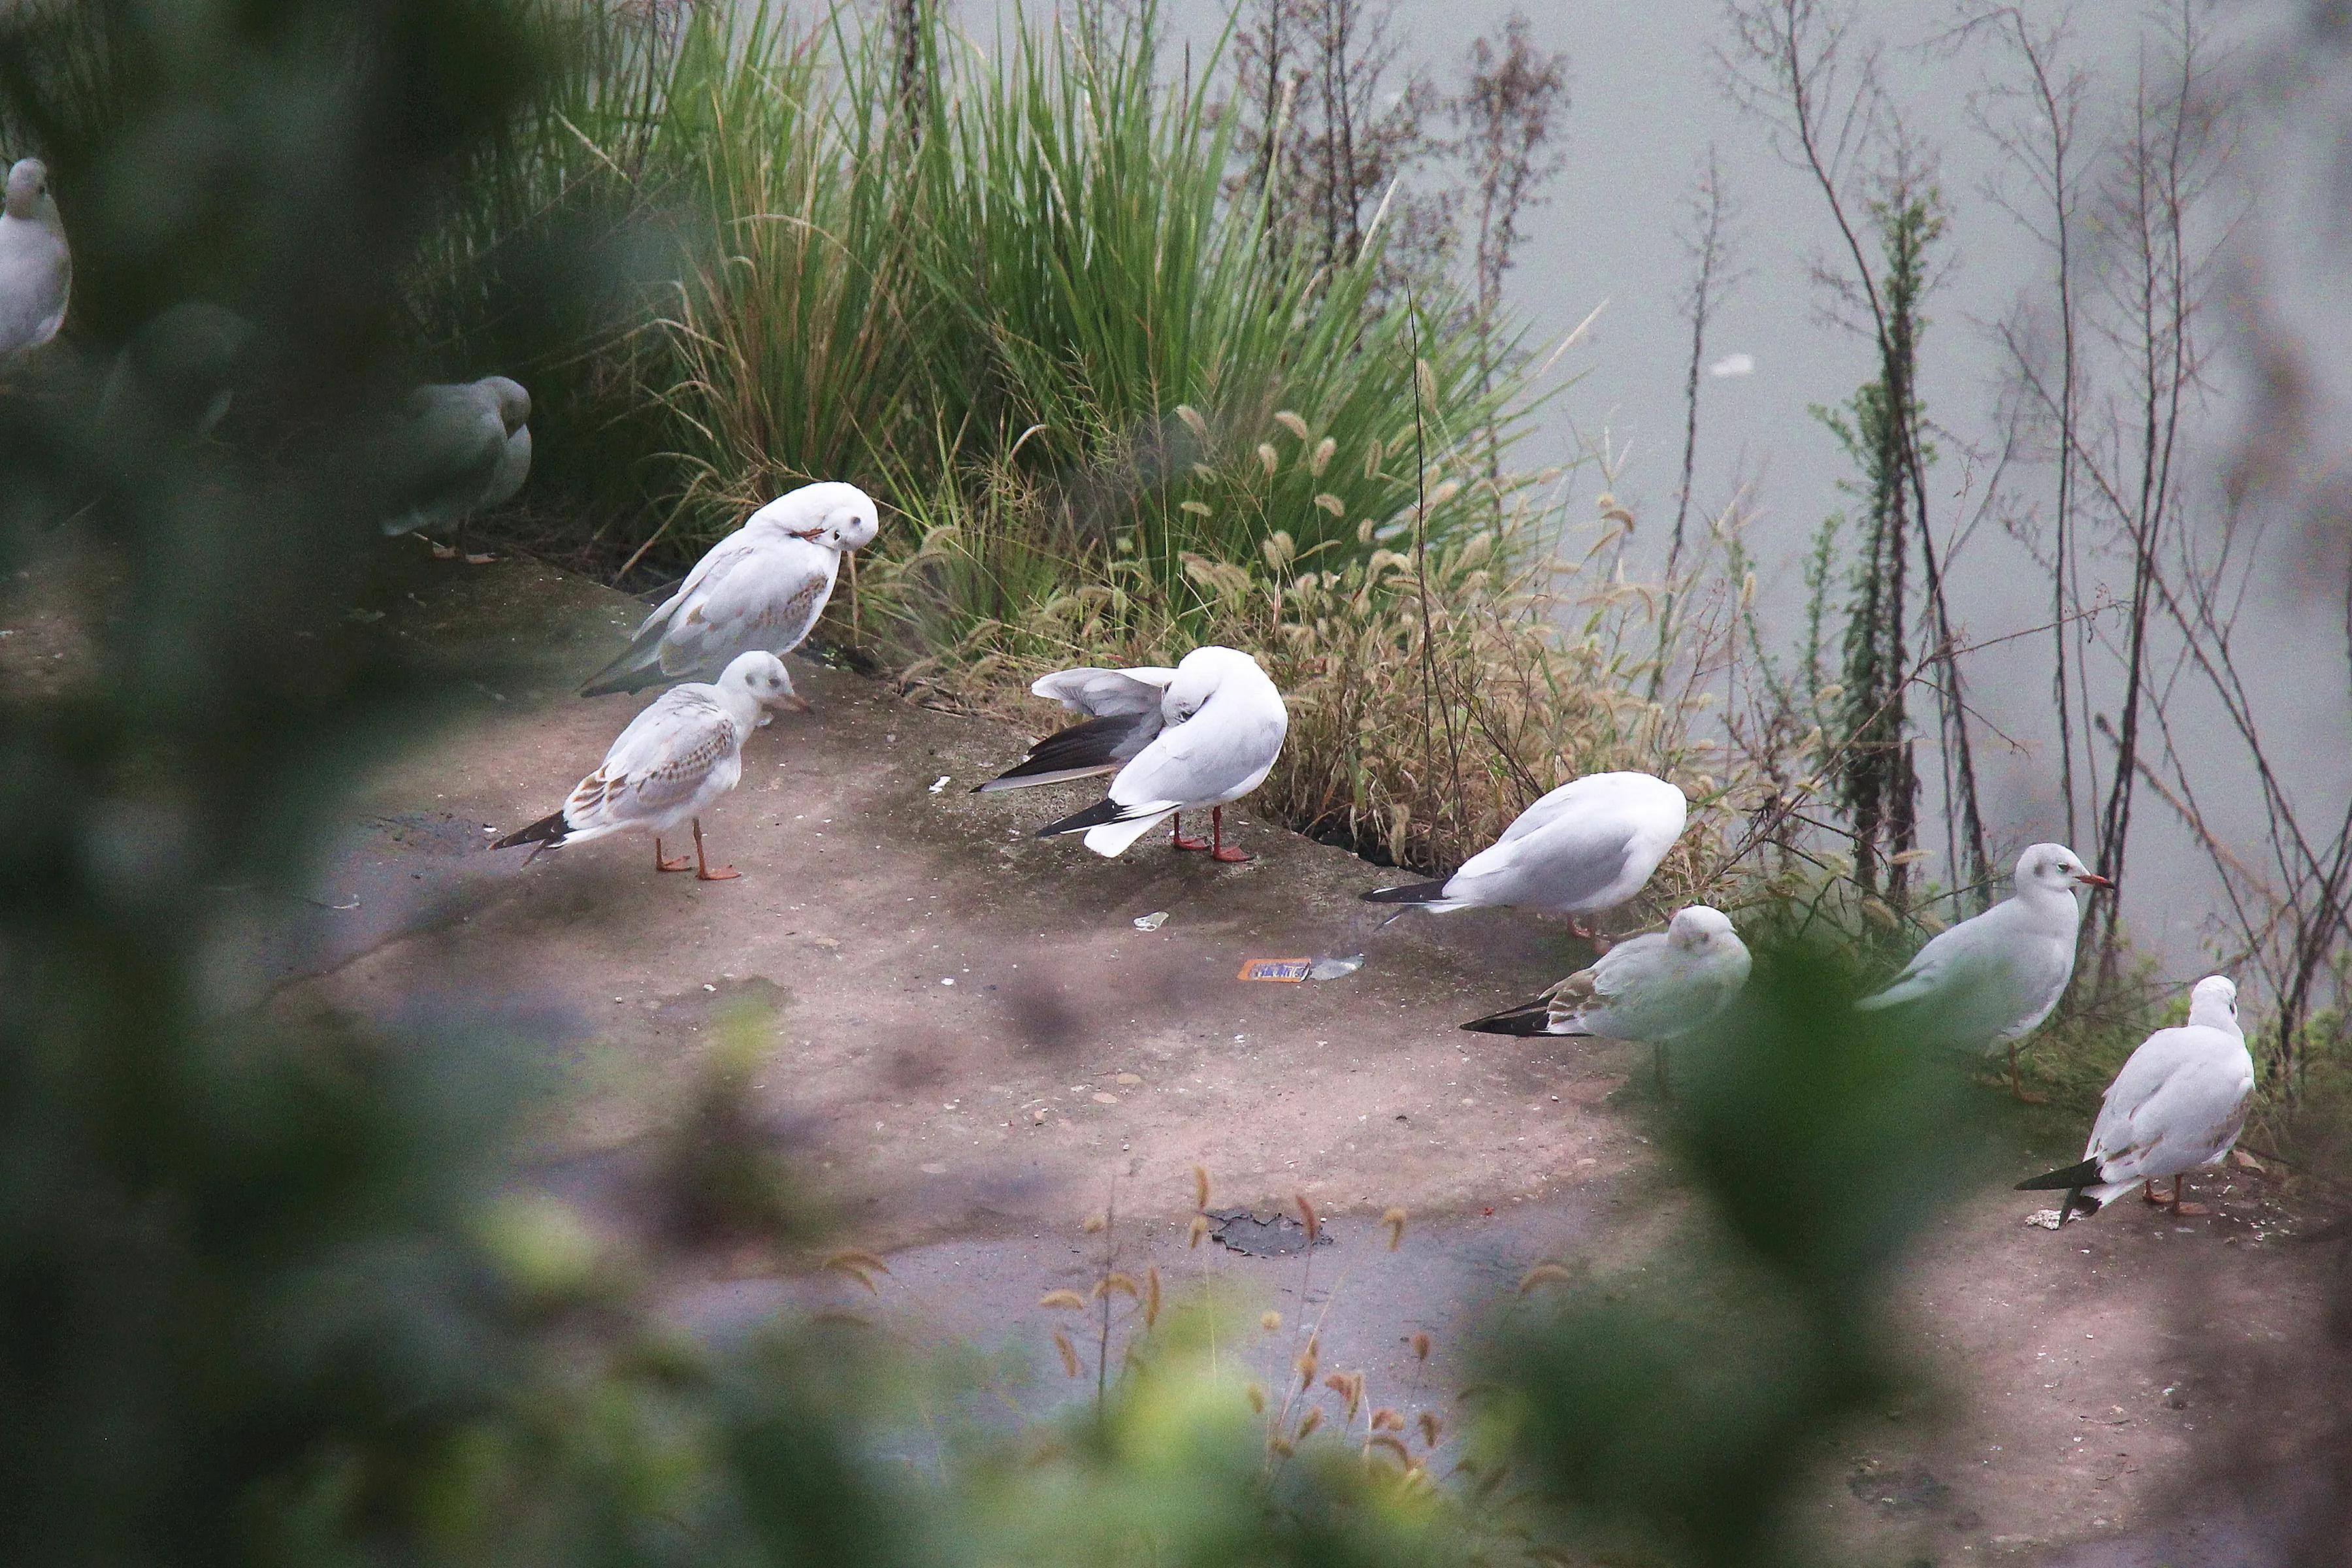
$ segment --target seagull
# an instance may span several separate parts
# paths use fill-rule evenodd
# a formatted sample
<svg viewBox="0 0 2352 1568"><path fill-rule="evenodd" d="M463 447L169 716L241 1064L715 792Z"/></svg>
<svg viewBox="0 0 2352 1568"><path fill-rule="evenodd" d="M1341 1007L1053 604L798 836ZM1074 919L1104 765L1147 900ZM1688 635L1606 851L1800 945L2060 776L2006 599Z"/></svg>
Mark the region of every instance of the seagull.
<svg viewBox="0 0 2352 1568"><path fill-rule="evenodd" d="M2137 1047L2107 1089L2083 1162L2018 1184L2019 1191L2066 1191L2060 1224L2080 1212L2092 1215L2139 1184L2146 1202L2190 1217L2211 1212L2180 1198L2185 1173L2221 1163L2237 1142L2246 1121L2254 1088L2253 1064L2239 1022L2235 985L2227 977L2208 976L2194 986L2187 1025L2158 1030ZM2170 1197L2159 1196L2157 1182L2168 1174L2173 1180Z"/></svg>
<svg viewBox="0 0 2352 1568"><path fill-rule="evenodd" d="M1175 835L1177 849L1209 849L1213 861L1244 862L1251 857L1222 844L1222 805L1254 792L1271 772L1286 733L1288 716L1282 696L1252 655L1211 645L1188 654L1174 671L1069 671L1064 676L1123 676L1148 689L1151 677L1171 673L1154 712L1129 717L1129 729L1148 725L1154 731L1121 766L1112 757L1131 737L1105 741L1103 730L1056 754L1055 744L1090 728L1084 723L1040 743L1023 764L993 783L1014 788L1043 777L1014 778L1034 766L1051 773L1055 755L1066 755L1070 777L1118 769L1105 801L1037 831L1040 838L1084 830L1087 847L1108 858L1118 855L1160 820L1188 809L1211 808L1213 833L1210 844ZM1079 711L1101 687L1088 681L1046 690L1062 677L1049 677L1034 689L1072 702L1066 691L1077 690ZM1123 704L1138 701L1140 694L1129 690L1106 700ZM1115 713L1092 724L1121 723Z"/></svg>
<svg viewBox="0 0 2352 1568"><path fill-rule="evenodd" d="M531 464L530 399L528 391L510 378L494 375L468 384L429 384L412 391L403 408L403 424L376 448L379 479L391 498L380 519L386 535L413 531L428 535L448 528L462 541L462 526L470 516L510 500L521 489ZM459 555L462 542L433 548L435 555L446 559ZM489 563L490 556L469 554L464 558L474 565Z"/></svg>
<svg viewBox="0 0 2352 1568"><path fill-rule="evenodd" d="M1593 936L1576 918L1624 904L1642 889L1686 826L1688 804L1680 787L1645 773L1621 772L1586 775L1548 793L1521 814L1494 844L1465 863L1451 878L1366 892L1365 901L1418 906L1435 913L1465 908L1512 906L1569 915L1578 936Z"/></svg>
<svg viewBox="0 0 2352 1568"><path fill-rule="evenodd" d="M58 334L68 309L72 274L71 254L57 205L48 191L47 168L40 161L28 158L17 162L8 170L0 214L0 361L47 344Z"/></svg>
<svg viewBox="0 0 2352 1568"><path fill-rule="evenodd" d="M1655 1049L1654 1068L1662 1094L1666 1089L1666 1046L1713 1021L1747 984L1751 957L1726 914L1700 904L1675 911L1664 932L1651 932L1617 944L1590 967L1569 976L1533 1001L1460 1026L1464 1030L1517 1037L1565 1036L1651 1042Z"/></svg>
<svg viewBox="0 0 2352 1568"><path fill-rule="evenodd" d="M100 405L100 417L120 435L124 422L137 416L152 434L209 439L226 418L241 380L246 354L257 331L250 321L208 301L189 300L165 310L142 325L119 354L104 385Z"/></svg>
<svg viewBox="0 0 2352 1568"><path fill-rule="evenodd" d="M807 710L780 658L762 650L738 655L714 684L683 684L667 690L635 718L614 742L597 769L579 783L558 811L496 842L494 849L533 845L533 858L547 849L625 831L646 831L655 835L656 869L664 872L695 869L698 880L726 880L740 875L731 867L710 868L706 860L698 815L736 786L741 773L741 748L765 710ZM690 821L696 851L692 860L665 858L659 836Z"/></svg>
<svg viewBox="0 0 2352 1568"><path fill-rule="evenodd" d="M765 505L705 554L668 600L646 616L624 653L582 688L583 697L635 691L682 679L705 678L743 651L762 649L781 656L798 647L814 627L833 592L844 554L869 543L878 532L878 508L868 494L847 483L822 482L801 487Z"/></svg>
<svg viewBox="0 0 2352 1568"><path fill-rule="evenodd" d="M1989 1052L2007 1047L2011 1090L2020 1100L2032 1101L2021 1084L2016 1043L2041 1025L2054 1009L2072 978L2080 918L2074 889L2112 889L2113 882L2088 870L2069 847L2042 842L2025 848L2015 866L2013 897L1933 937L1885 989L1855 1004L1863 1011L1898 1009L1906 1037L1950 1048Z"/></svg>
<svg viewBox="0 0 2352 1568"><path fill-rule="evenodd" d="M1033 695L1059 701L1067 710L1086 716L1084 721L1059 731L1034 745L1023 762L997 777L974 787L972 794L997 793L1114 773L1144 751L1163 729L1162 702L1177 670L1164 667L1139 667L1120 670L1087 667L1056 672L1038 679L1031 688ZM1182 836L1180 812L1171 816L1173 846L1185 851L1211 848L1210 842Z"/></svg>

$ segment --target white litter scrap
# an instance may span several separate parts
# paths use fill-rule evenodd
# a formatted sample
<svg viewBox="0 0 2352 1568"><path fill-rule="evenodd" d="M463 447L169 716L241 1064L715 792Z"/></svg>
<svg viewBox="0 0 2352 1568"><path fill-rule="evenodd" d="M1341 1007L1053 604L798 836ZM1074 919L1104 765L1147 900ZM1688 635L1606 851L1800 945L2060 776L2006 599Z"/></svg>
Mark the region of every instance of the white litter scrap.
<svg viewBox="0 0 2352 1568"><path fill-rule="evenodd" d="M2025 1225L2053 1231L2058 1230L2063 1222L2061 1211L2057 1209L2043 1209L2029 1214L2024 1219Z"/></svg>
<svg viewBox="0 0 2352 1568"><path fill-rule="evenodd" d="M1171 917L1168 911L1157 911L1134 919L1132 923L1136 930L1146 931L1153 931L1161 928Z"/></svg>
<svg viewBox="0 0 2352 1568"><path fill-rule="evenodd" d="M1317 960L1308 970L1307 978L1316 981L1328 981L1345 977L1361 969L1365 963L1365 955L1360 953L1342 957L1327 957Z"/></svg>
<svg viewBox="0 0 2352 1568"><path fill-rule="evenodd" d="M941 792L950 779L950 775L940 775L935 782L929 786L929 793L936 795Z"/></svg>

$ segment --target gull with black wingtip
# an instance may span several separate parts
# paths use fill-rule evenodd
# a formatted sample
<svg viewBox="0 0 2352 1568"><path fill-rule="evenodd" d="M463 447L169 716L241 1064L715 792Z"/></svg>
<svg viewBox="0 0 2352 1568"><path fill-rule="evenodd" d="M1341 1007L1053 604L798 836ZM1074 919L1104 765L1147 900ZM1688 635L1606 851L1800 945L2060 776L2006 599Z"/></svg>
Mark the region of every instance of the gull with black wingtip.
<svg viewBox="0 0 2352 1568"><path fill-rule="evenodd" d="M1580 918L1622 905L1640 892L1686 826L1688 805L1683 791L1672 783L1643 773L1620 772L1586 775L1551 791L1528 806L1492 846L1473 857L1448 879L1371 891L1360 895L1366 901L1402 904L1440 913L1465 908L1507 906L1568 915L1578 936L1592 937Z"/></svg>
<svg viewBox="0 0 2352 1568"><path fill-rule="evenodd" d="M2221 1164L2242 1131L2254 1089L2253 1064L2239 1021L2235 984L2224 976L2208 976L2195 986L2186 1025L2157 1031L2137 1047L2107 1089L2083 1162L2018 1184L2021 1191L2066 1191L2060 1224L2077 1214L2094 1215L2116 1198L2140 1185L2146 1202L2188 1217L2210 1212L2182 1201L2182 1180L2188 1173ZM2160 1194L2157 1183L2168 1175L2173 1183L2169 1197Z"/></svg>
<svg viewBox="0 0 2352 1568"><path fill-rule="evenodd" d="M1092 713L1091 701L1133 710L1128 713L1104 712L1033 749L1030 758L991 785L1020 787L1009 781L1035 769L1019 783L1043 782L1042 773L1073 778L1118 769L1104 802L1039 830L1040 838L1083 831L1087 847L1105 857L1117 857L1160 821L1187 809L1211 809L1213 831L1209 845L1175 834L1175 848L1207 848L1216 862L1238 863L1251 857L1222 843L1222 806L1254 792L1271 772L1286 733L1288 714L1280 693L1253 657L1234 649L1213 646L1196 649L1181 662L1152 706L1147 690L1121 690L1096 678L1111 674L1147 689L1163 671L1064 671L1064 676L1087 677L1073 686L1050 686L1063 676L1039 682L1039 694L1055 696Z"/></svg>

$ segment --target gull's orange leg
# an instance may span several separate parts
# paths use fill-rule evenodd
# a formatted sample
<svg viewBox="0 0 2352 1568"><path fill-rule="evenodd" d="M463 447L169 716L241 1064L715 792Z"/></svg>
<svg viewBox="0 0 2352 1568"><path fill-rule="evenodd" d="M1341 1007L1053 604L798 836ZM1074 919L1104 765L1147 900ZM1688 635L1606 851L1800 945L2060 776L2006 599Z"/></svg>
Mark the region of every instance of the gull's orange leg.
<svg viewBox="0 0 2352 1568"><path fill-rule="evenodd" d="M1188 837L1181 832L1181 812L1171 814L1171 845L1173 849L1180 851L1200 851L1211 848L1209 841L1196 837Z"/></svg>
<svg viewBox="0 0 2352 1568"><path fill-rule="evenodd" d="M2031 1093L2024 1089L2018 1059L2016 1043L2012 1040L2008 1044L2009 1074L2012 1096L2019 1103L2031 1104L2046 1103L2046 1097Z"/></svg>
<svg viewBox="0 0 2352 1568"><path fill-rule="evenodd" d="M2183 1176L2176 1175L2173 1180L2173 1194L2169 1206L2176 1215L2189 1217L2208 1216L2213 1212L2210 1206L2183 1201L2182 1191Z"/></svg>
<svg viewBox="0 0 2352 1568"><path fill-rule="evenodd" d="M730 865L715 868L709 868L705 858L703 838L698 817L691 820L691 826L696 847L697 879L706 881L715 881L739 879L741 874Z"/></svg>
<svg viewBox="0 0 2352 1568"><path fill-rule="evenodd" d="M1214 845L1212 851L1212 858L1217 862L1234 864L1248 861L1253 857L1236 848L1229 848L1222 845L1222 806L1213 807L1213 838Z"/></svg>
<svg viewBox="0 0 2352 1568"><path fill-rule="evenodd" d="M673 861L666 858L663 854L660 838L656 836L655 841L656 872L678 872L692 868L694 860L682 857Z"/></svg>

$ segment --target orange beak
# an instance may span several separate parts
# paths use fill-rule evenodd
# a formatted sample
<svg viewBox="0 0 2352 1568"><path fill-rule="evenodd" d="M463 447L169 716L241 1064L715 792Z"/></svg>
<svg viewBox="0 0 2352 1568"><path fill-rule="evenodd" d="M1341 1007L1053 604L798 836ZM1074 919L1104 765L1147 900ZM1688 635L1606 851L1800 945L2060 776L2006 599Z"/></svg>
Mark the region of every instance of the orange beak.
<svg viewBox="0 0 2352 1568"><path fill-rule="evenodd" d="M2112 889L2115 885L2111 879L2095 873L2084 871L2076 878L2078 884L2101 889Z"/></svg>

